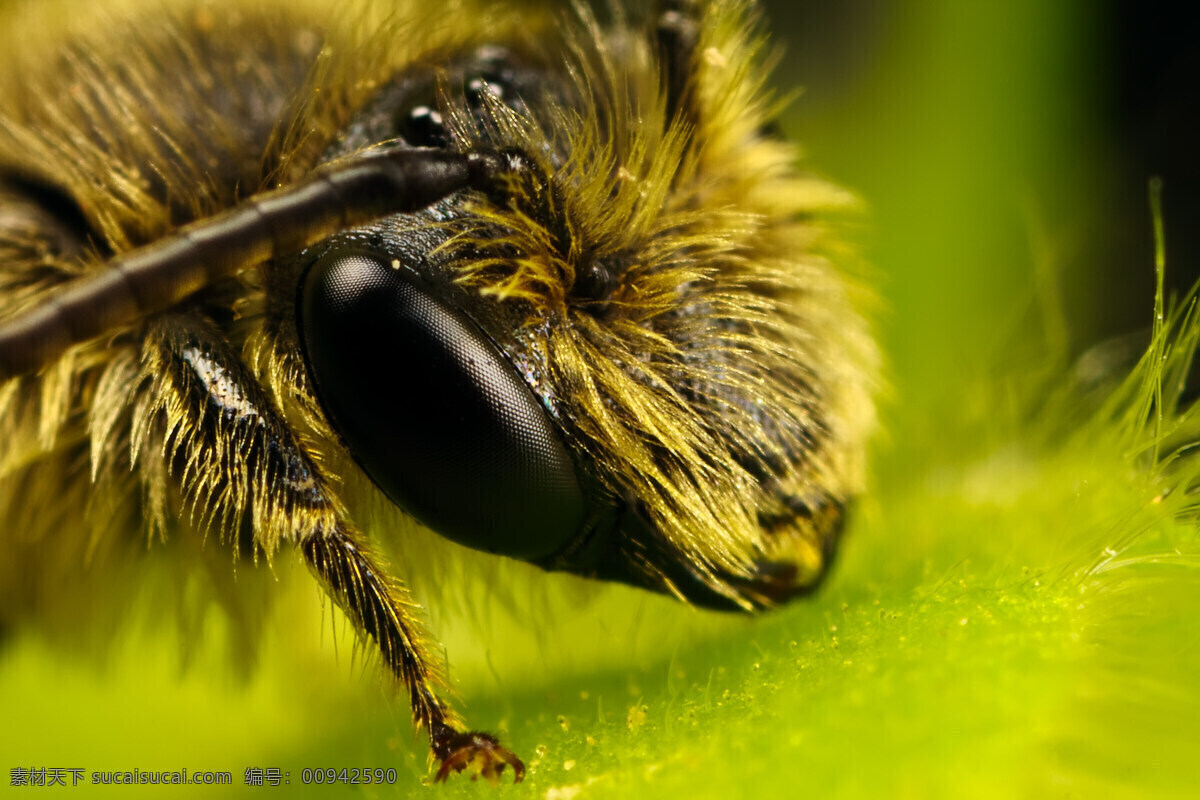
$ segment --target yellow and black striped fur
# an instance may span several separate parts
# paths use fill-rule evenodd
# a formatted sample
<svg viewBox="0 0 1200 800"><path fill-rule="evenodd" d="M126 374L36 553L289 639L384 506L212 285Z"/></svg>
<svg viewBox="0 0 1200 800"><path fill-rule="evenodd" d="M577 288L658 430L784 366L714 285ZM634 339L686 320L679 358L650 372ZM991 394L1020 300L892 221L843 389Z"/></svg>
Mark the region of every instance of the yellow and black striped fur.
<svg viewBox="0 0 1200 800"><path fill-rule="evenodd" d="M845 506L861 490L877 357L861 311L866 294L846 273L853 259L835 233L851 197L796 167L796 150L772 131L778 106L765 87L767 46L746 1L668 2L656 10L551 11L479 0L360 2L351 14L333 2L149 1L81 11L71 3L71 22L54 22L57 3L15 3L0 18L6 63L0 71L0 343L22 367L0 385L0 600L7 625L54 616L60 587L163 547L229 565L227 542L240 541L267 558L294 547L404 688L445 774L473 764L491 778L520 761L488 735L466 733L441 695L439 668L404 585L374 554L375 521L355 516L355 495L378 493L318 394L297 308L314 255L349 244L390 247L443 302L471 320L524 381L571 459L587 523L552 552L526 558L539 566L638 585L711 607L754 610L781 603L816 586L833 554ZM519 154L480 182L438 194L425 207L327 231L287 251L275 231L271 249L232 259L206 278L86 327L75 304L46 325L25 323L81 286L84 298L118 265L134 263L175 230L197 231L223 211L265 208L269 191L284 197L318 168L334 171L412 144L458 153ZM21 344L22 327L69 337L42 357Z"/></svg>

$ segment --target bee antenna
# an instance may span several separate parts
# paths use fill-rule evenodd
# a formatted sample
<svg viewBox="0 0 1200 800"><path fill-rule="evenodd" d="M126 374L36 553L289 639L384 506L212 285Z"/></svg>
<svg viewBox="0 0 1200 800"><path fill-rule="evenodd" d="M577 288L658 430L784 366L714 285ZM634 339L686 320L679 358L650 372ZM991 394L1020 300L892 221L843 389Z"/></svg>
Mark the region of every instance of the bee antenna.
<svg viewBox="0 0 1200 800"><path fill-rule="evenodd" d="M248 198L237 206L190 224L146 246L113 257L102 272L74 283L27 312L0 325L0 382L36 371L73 346L144 316L171 308L218 279L280 256L296 252L336 233L393 214L416 212L463 189L480 189L493 198L503 189L502 175L530 168L528 158L514 151L475 150L459 154L439 148L390 147L373 149L355 157L321 167L297 183Z"/></svg>

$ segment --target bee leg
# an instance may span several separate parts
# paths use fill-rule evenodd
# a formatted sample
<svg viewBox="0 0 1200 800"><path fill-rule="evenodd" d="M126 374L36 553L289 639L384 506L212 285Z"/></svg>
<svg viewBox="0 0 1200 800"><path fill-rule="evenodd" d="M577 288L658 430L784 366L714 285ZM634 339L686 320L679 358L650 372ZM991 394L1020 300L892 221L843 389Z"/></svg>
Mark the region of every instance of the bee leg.
<svg viewBox="0 0 1200 800"><path fill-rule="evenodd" d="M492 785L498 784L505 766L511 766L514 773L514 783L522 781L525 771L524 765L514 753L503 746L490 734L477 732L459 733L447 729L447 735L439 743L436 739L433 746L434 754L442 761L434 782L444 782L451 772L460 772L471 766Z"/></svg>
<svg viewBox="0 0 1200 800"><path fill-rule="evenodd" d="M339 530L309 537L301 543L302 553L330 595L350 618L361 633L375 641L389 670L408 689L415 723L429 729L432 754L442 763L434 780L443 782L452 771L459 772L471 766L493 784L498 782L505 765L512 766L515 783L523 779L525 768L520 759L490 734L479 732L463 732L452 712L433 691L431 673L424 654L420 631L411 616L412 604L399 584L389 578L363 546L349 531Z"/></svg>
<svg viewBox="0 0 1200 800"><path fill-rule="evenodd" d="M153 403L142 417L143 428L154 418L165 418L165 452L201 527L214 525L223 532L237 531L248 514L256 543L270 558L282 542L294 542L332 599L350 619L361 637L374 642L388 670L408 693L415 725L429 730L432 753L441 763L438 779L471 765L493 782L508 764L519 781L525 770L520 760L488 734L464 732L453 710L437 694L440 677L407 589L392 576L343 514L330 486L248 367L210 321L195 314L170 316L151 324L143 351L144 373L152 382ZM135 434L144 452L151 437Z"/></svg>

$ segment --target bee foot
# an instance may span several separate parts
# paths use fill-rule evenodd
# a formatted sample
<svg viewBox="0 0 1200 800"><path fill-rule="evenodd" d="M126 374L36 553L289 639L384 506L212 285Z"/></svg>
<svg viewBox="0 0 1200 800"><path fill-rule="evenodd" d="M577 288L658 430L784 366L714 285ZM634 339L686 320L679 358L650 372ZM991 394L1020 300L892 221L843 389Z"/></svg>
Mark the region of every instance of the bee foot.
<svg viewBox="0 0 1200 800"><path fill-rule="evenodd" d="M482 776L493 785L497 785L506 765L512 766L515 783L520 782L525 774L524 764L512 751L501 745L495 737L487 733L475 732L462 733L447 729L433 741L433 754L442 762L435 777L435 782L445 781L452 772L461 772L469 767L473 771L472 780Z"/></svg>

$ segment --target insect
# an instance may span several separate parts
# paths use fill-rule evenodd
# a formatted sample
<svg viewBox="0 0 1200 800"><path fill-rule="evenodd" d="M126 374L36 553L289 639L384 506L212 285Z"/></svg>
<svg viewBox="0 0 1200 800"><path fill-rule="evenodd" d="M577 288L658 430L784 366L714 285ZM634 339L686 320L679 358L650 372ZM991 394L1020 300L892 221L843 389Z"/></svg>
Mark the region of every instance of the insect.
<svg viewBox="0 0 1200 800"><path fill-rule="evenodd" d="M213 2L110 8L100 23L55 33L51 46L23 44L33 26L12 24L0 108L0 500L12 558L2 586L8 616L34 615L47 562L85 565L97 549L124 547L125 558L211 532L271 559L281 547L295 550L406 693L416 725L428 732L439 780L470 766L492 780L523 762L492 736L467 729L443 697L433 648L402 580L375 555L373 520L355 512L354 493L383 496L429 528L458 543L553 570L640 586L700 606L749 612L810 592L829 567L847 503L860 490L877 355L830 223L847 195L795 167L795 150L774 132L755 10L744 0L668 1L650 13L608 6L603 21L583 7L557 12L465 0L425 11L418 2L359 3L352 14L314 4Z"/></svg>

